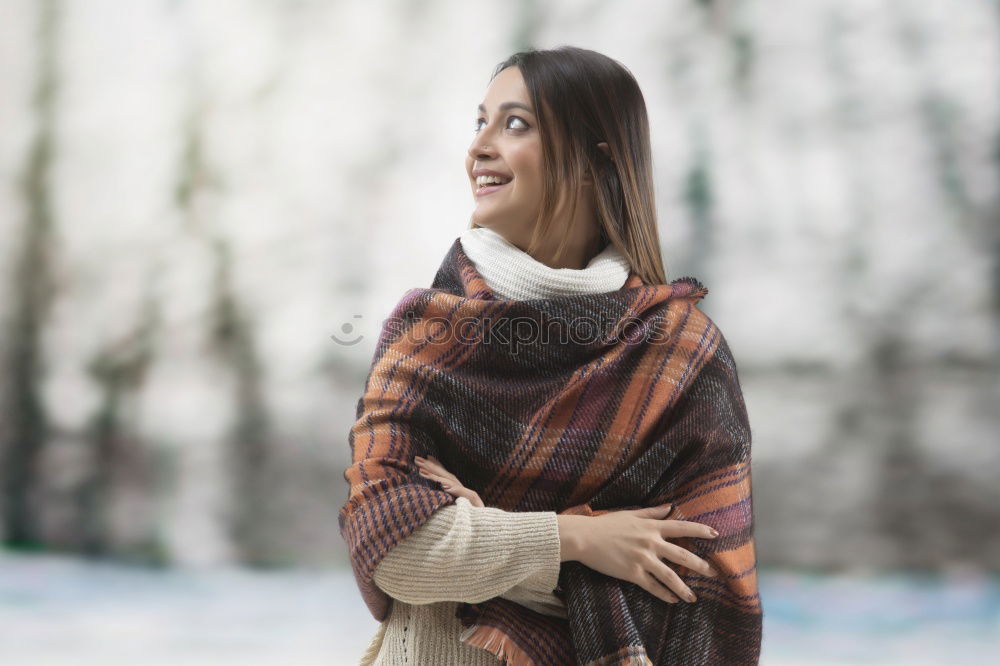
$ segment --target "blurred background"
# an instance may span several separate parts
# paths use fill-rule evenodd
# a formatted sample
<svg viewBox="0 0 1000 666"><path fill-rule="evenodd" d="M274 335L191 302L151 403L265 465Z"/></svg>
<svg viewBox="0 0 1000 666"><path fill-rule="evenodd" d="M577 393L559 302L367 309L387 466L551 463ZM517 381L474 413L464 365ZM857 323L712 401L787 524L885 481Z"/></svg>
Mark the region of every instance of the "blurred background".
<svg viewBox="0 0 1000 666"><path fill-rule="evenodd" d="M723 330L737 359L754 435L754 503L765 622L762 664L982 664L1000 650L1000 3L995 0L742 0L461 2L457 0L0 0L0 662L7 664L355 664L376 629L348 568L336 517L347 496L348 437L382 320L406 289L429 285L448 247L467 225L474 204L462 162L492 67L518 49L572 44L606 53L631 69L643 89L650 115L662 244L668 276L695 275L711 289L701 307Z"/></svg>

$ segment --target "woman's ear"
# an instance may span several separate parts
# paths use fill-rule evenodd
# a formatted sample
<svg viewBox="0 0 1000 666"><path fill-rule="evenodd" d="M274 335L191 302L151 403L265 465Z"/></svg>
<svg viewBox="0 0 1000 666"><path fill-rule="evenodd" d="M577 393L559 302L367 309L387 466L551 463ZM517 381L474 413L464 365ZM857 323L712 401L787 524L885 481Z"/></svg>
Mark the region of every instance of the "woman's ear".
<svg viewBox="0 0 1000 666"><path fill-rule="evenodd" d="M613 163L615 159L611 157L611 151L608 147L608 143L605 141L600 141L596 144ZM589 166L583 177L583 185L593 185L594 181Z"/></svg>
<svg viewBox="0 0 1000 666"><path fill-rule="evenodd" d="M605 153L609 160L614 161L610 154L610 151L607 143L602 141L597 143L597 147ZM584 177L584 184L592 184L593 182L591 172L591 170L588 166L586 173Z"/></svg>

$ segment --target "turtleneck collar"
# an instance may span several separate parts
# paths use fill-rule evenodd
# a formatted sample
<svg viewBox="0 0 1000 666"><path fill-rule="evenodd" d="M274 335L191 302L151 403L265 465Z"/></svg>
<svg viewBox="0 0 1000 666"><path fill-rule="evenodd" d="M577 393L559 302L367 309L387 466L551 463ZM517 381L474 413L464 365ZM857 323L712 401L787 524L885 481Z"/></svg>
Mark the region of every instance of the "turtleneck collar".
<svg viewBox="0 0 1000 666"><path fill-rule="evenodd" d="M616 291L625 284L631 269L628 259L610 243L581 269L553 268L538 261L498 233L486 227L468 228L459 237L463 251L498 298L509 300L519 300Z"/></svg>

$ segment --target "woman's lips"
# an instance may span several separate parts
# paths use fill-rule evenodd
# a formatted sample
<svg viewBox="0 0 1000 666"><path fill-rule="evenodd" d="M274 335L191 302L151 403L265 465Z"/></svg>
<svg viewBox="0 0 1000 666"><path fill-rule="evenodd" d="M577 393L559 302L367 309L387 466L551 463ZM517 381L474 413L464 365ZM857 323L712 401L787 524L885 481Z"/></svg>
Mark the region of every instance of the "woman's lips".
<svg viewBox="0 0 1000 666"><path fill-rule="evenodd" d="M487 195L492 193L508 185L512 181L508 181L508 182L501 185L488 185L480 187L475 190L475 196L479 197Z"/></svg>

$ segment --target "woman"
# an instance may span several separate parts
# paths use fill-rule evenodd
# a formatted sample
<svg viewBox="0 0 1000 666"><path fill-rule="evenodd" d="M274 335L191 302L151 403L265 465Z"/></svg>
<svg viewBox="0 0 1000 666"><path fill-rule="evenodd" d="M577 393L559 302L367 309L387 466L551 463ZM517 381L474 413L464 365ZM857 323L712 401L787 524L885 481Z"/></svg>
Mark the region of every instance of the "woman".
<svg viewBox="0 0 1000 666"><path fill-rule="evenodd" d="M761 614L757 595L749 466L749 428L733 362L723 336L693 304L708 292L694 278L681 278L666 286L656 226L647 116L641 93L631 74L618 63L591 50L564 48L516 53L497 67L480 106L465 164L476 203L470 227L455 241L430 290L410 290L383 331L351 436L351 496L341 513L341 526L365 602L382 623L361 664L702 663L757 663ZM643 344L608 338L552 342L530 325L498 352L496 344L431 340L429 321L455 323L458 313L482 332L498 308L518 325L548 323L554 314L609 315L616 328L628 317L647 335L659 325L667 339ZM708 598L702 603L691 587L703 589ZM705 523L677 518L706 515Z"/></svg>

